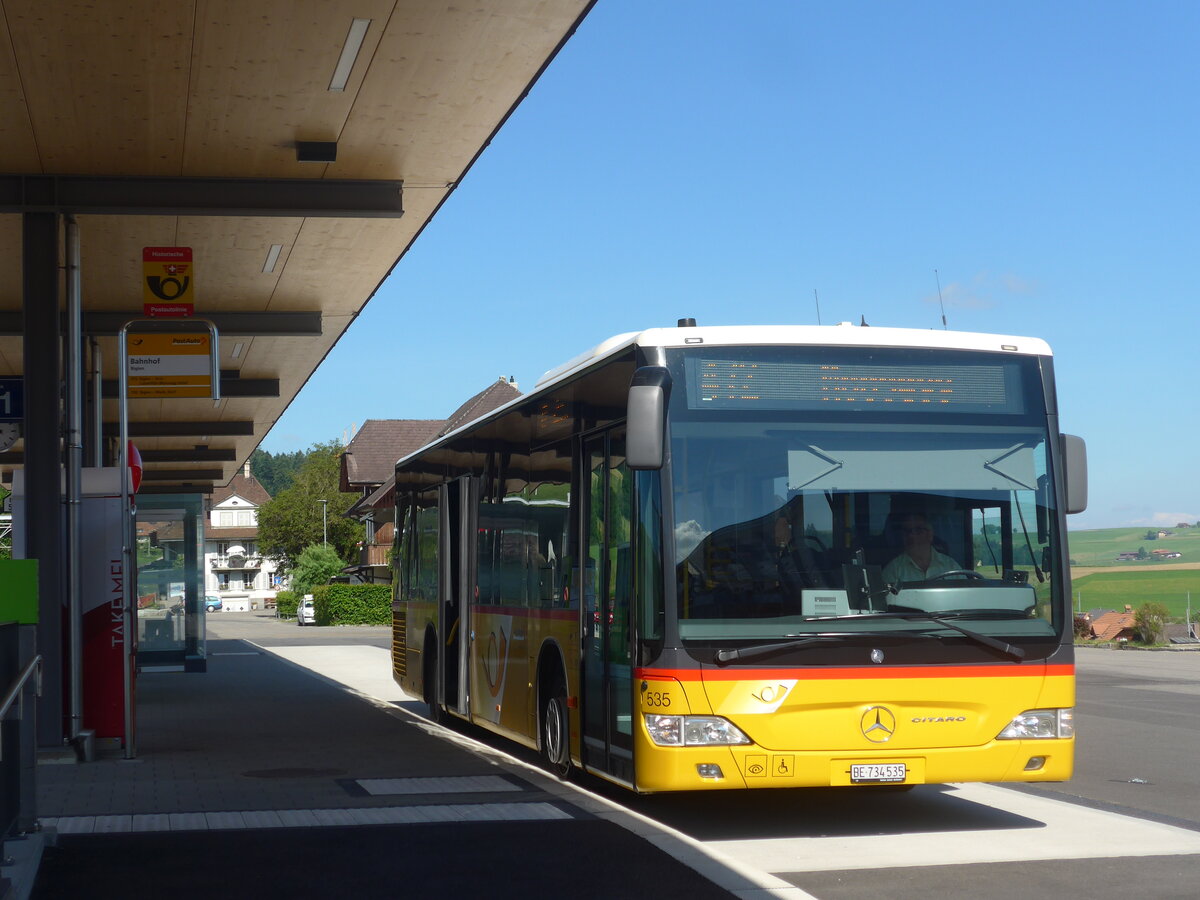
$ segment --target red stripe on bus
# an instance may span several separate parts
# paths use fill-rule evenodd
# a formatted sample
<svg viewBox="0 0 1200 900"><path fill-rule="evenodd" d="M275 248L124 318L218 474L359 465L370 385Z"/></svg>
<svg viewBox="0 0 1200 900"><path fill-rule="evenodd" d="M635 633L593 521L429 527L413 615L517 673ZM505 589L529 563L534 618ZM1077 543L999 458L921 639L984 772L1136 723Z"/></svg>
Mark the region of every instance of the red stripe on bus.
<svg viewBox="0 0 1200 900"><path fill-rule="evenodd" d="M1017 665L960 665L932 666L830 668L825 669L773 668L636 669L635 677L647 680L671 678L682 681L823 680L881 679L1030 677L1075 676L1074 664L1055 664L1025 663Z"/></svg>

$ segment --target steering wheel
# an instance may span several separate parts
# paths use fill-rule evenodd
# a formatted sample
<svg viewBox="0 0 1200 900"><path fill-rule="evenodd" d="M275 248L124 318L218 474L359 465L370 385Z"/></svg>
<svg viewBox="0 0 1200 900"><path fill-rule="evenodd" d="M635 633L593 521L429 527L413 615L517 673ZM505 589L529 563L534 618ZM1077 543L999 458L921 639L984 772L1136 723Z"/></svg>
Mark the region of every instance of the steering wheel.
<svg viewBox="0 0 1200 900"><path fill-rule="evenodd" d="M963 569L958 569L945 572L931 578L926 579L926 581L937 581L960 575L968 580L985 581L985 577L976 571Z"/></svg>

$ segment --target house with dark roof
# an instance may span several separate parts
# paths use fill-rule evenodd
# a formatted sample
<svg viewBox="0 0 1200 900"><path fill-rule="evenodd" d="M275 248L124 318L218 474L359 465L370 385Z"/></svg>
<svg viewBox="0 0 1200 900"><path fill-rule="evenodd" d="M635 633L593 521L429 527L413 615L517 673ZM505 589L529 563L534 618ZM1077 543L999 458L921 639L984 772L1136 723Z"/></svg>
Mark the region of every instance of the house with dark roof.
<svg viewBox="0 0 1200 900"><path fill-rule="evenodd" d="M1167 623L1164 627L1164 637L1172 644L1184 644L1191 645L1200 644L1200 637L1197 632L1197 624L1190 623Z"/></svg>
<svg viewBox="0 0 1200 900"><path fill-rule="evenodd" d="M415 451L441 432L446 420L371 419L364 422L347 445L341 456L339 491L367 494L392 476L396 461L401 457Z"/></svg>
<svg viewBox="0 0 1200 900"><path fill-rule="evenodd" d="M259 554L257 542L257 512L260 506L270 501L271 497L250 471L248 461L240 473L232 478L228 484L213 491L208 522L204 530L204 574L205 596L221 598L221 610L245 611L255 608L264 608L273 601L281 579L276 562Z"/></svg>
<svg viewBox="0 0 1200 900"><path fill-rule="evenodd" d="M396 462L434 440L504 405L520 395L516 381L502 377L466 401L445 420L367 420L354 435L341 456L340 491L360 493L361 498L345 514L364 522L366 533L358 564L347 568L345 572L368 582L387 582L391 580L388 557L394 538L394 493L391 489Z"/></svg>

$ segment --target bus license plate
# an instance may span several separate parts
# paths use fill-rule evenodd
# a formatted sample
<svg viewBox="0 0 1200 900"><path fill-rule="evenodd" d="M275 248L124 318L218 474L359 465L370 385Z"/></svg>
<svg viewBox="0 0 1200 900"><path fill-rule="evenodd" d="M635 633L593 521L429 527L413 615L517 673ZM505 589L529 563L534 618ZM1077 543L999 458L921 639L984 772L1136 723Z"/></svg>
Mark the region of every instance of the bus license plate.
<svg viewBox="0 0 1200 900"><path fill-rule="evenodd" d="M893 763L891 764L855 764L851 766L851 783L893 783L904 782L906 778L906 763Z"/></svg>

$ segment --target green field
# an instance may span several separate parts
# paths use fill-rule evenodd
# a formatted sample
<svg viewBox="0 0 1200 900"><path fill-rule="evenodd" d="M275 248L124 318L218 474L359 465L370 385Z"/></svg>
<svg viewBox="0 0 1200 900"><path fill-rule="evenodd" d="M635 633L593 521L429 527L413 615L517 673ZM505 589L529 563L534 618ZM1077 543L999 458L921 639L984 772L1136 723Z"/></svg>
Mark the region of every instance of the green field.
<svg viewBox="0 0 1200 900"><path fill-rule="evenodd" d="M1200 570L1170 571L1147 571L1141 572L1126 572L1096 573L1072 579L1073 605L1077 612L1101 608L1121 611L1127 603L1135 609L1143 603L1153 601L1165 604L1173 618L1184 618L1190 591L1192 606L1192 622L1200 618Z"/></svg>
<svg viewBox="0 0 1200 900"><path fill-rule="evenodd" d="M1084 567L1103 567L1119 565L1138 565L1152 569L1164 563L1200 563L1200 528L1194 527L1184 529L1170 528L1174 535L1149 541L1146 527L1137 527L1069 532L1068 544L1073 565ZM1154 550L1167 550L1180 553L1180 558L1161 562L1157 560L1135 561L1129 562L1116 560L1121 552L1136 552L1143 547L1148 554Z"/></svg>

